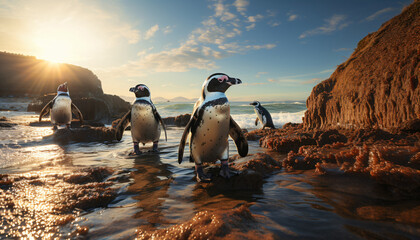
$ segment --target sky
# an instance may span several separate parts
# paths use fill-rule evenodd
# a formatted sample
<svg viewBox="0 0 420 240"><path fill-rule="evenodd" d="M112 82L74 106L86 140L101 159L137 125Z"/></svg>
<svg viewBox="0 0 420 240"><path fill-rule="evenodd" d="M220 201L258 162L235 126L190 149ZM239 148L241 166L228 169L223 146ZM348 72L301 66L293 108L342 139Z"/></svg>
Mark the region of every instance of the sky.
<svg viewBox="0 0 420 240"><path fill-rule="evenodd" d="M101 79L104 92L121 96L131 96L129 88L140 83L146 84L151 90L152 97L163 97L168 99L180 96L194 99L199 98L203 81L212 73L221 72L242 80L243 84L231 87L226 94L230 100L245 101L305 101L314 86L331 75L337 66L349 57L361 39L369 33L375 31L386 21L399 14L404 7L410 4L412 0L276 0L100 0L60 0L0 0L0 50L34 56L40 59L77 65L91 69Z"/></svg>

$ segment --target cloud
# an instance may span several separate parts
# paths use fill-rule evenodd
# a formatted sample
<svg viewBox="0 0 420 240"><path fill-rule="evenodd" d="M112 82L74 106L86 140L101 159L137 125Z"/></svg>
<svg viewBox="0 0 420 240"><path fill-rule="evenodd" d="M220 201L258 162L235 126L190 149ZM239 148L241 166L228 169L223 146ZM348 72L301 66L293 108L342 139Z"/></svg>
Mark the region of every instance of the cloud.
<svg viewBox="0 0 420 240"><path fill-rule="evenodd" d="M254 23L263 18L264 17L260 14L258 14L254 16L249 16L248 18L248 22L253 23Z"/></svg>
<svg viewBox="0 0 420 240"><path fill-rule="evenodd" d="M249 4L249 1L245 0L234 0L236 1L232 4L236 7L237 11L243 15L245 15L246 9L246 8Z"/></svg>
<svg viewBox="0 0 420 240"><path fill-rule="evenodd" d="M132 74L137 73L140 75L147 73L160 72L185 72L194 69L198 69L211 70L217 68L216 61L234 54L243 53L247 51L255 51L275 48L276 44L269 43L261 44L258 43L252 44L237 38L244 30L248 30L254 28L257 21L265 17L260 14L253 15L248 17L244 15L250 1L238 0L229 5L219 0L209 6L214 10L213 15L209 16L201 22L201 26L191 31L186 40L178 45L180 46L161 51L151 52L152 48L146 51L139 51L139 59L121 67L122 69L133 68L130 73ZM146 32L146 36L150 37L159 30L159 26L155 25ZM120 71L116 68L114 72Z"/></svg>
<svg viewBox="0 0 420 240"><path fill-rule="evenodd" d="M214 4L215 8L215 16L221 18L219 19L225 22L233 19L237 16L236 15L228 11L228 6L224 5L221 0Z"/></svg>
<svg viewBox="0 0 420 240"><path fill-rule="evenodd" d="M334 31L343 29L345 27L350 23L344 22L346 18L346 16L345 15L341 15L335 14L330 18L325 20L326 23L322 26L314 29L306 31L299 36L299 40L307 37L310 36L316 35L329 33Z"/></svg>
<svg viewBox="0 0 420 240"><path fill-rule="evenodd" d="M394 10L395 9L388 7L390 8L385 8L380 10L369 16L364 19L366 21L372 21L376 19L381 15L383 15L383 14Z"/></svg>
<svg viewBox="0 0 420 240"><path fill-rule="evenodd" d="M163 33L166 34L168 34L172 32L172 30L173 30L171 26L167 26L163 29Z"/></svg>
<svg viewBox="0 0 420 240"><path fill-rule="evenodd" d="M265 44L263 45L249 45L245 46L246 48L251 49L257 50L264 49L271 49L277 46L274 44Z"/></svg>
<svg viewBox="0 0 420 240"><path fill-rule="evenodd" d="M275 27L280 25L282 23L280 22L275 21L272 21L268 22L268 25L272 26L270 27Z"/></svg>
<svg viewBox="0 0 420 240"><path fill-rule="evenodd" d="M253 23L251 24L247 26L246 25L246 30L249 31L255 28L257 26L255 25L257 24Z"/></svg>
<svg viewBox="0 0 420 240"><path fill-rule="evenodd" d="M296 14L289 14L288 21L295 21L298 17L298 15Z"/></svg>
<svg viewBox="0 0 420 240"><path fill-rule="evenodd" d="M146 31L145 37L144 37L146 40L149 39L154 36L155 33L159 30L159 26L156 24Z"/></svg>
<svg viewBox="0 0 420 240"><path fill-rule="evenodd" d="M267 72L258 72L256 75L257 79L258 78L262 75L265 75L269 73Z"/></svg>

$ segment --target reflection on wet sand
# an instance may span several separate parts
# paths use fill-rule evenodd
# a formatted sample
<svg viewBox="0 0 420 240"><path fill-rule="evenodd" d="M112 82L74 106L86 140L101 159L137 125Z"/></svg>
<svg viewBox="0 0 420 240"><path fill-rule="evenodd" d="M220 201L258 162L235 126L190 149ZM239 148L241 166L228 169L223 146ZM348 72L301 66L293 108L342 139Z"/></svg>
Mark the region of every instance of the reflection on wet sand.
<svg viewBox="0 0 420 240"><path fill-rule="evenodd" d="M162 215L162 205L168 197L167 192L170 184L173 180L172 177L172 172L168 168L168 164L161 163L159 154L145 153L141 156L137 156L134 160L134 165L133 168L137 169L130 174L134 182L128 187L128 192L138 194L132 198L138 201L137 205L140 210L134 217L144 219L146 223L142 227L144 228L149 227L153 228L158 226L161 224L166 224L171 223Z"/></svg>

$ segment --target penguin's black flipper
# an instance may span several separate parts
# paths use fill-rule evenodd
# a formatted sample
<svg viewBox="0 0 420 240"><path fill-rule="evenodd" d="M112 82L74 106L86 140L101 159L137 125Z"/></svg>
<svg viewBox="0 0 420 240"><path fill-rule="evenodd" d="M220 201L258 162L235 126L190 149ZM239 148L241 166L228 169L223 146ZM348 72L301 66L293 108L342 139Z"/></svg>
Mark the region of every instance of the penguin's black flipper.
<svg viewBox="0 0 420 240"><path fill-rule="evenodd" d="M121 140L125 129L127 127L131 120L131 108L121 119L117 126L116 127L116 138L119 142Z"/></svg>
<svg viewBox="0 0 420 240"><path fill-rule="evenodd" d="M166 127L161 117L155 108L153 108L153 112L155 119L157 119L161 124L164 130L165 134L165 139L167 142L167 136Z"/></svg>
<svg viewBox="0 0 420 240"><path fill-rule="evenodd" d="M178 154L178 163L181 164L183 159L183 155L186 142L186 140L192 126L194 126L195 123L197 119L195 112L194 112L191 118L187 124L185 128L179 145Z"/></svg>
<svg viewBox="0 0 420 240"><path fill-rule="evenodd" d="M41 111L39 118L39 122L41 121L42 117L48 113L48 109L49 111L52 107L54 100L54 99L52 100L44 106L42 110Z"/></svg>
<svg viewBox="0 0 420 240"><path fill-rule="evenodd" d="M71 109L72 113L74 113L80 121L80 124L83 125L83 116L80 110L72 103L71 104Z"/></svg>
<svg viewBox="0 0 420 240"><path fill-rule="evenodd" d="M248 145L247 140L244 135L241 128L240 127L233 119L234 118L230 117L230 124L229 135L231 136L235 143L237 147L238 152L241 157L245 157L248 153Z"/></svg>
<svg viewBox="0 0 420 240"><path fill-rule="evenodd" d="M259 118L257 117L255 121L255 126L257 126Z"/></svg>

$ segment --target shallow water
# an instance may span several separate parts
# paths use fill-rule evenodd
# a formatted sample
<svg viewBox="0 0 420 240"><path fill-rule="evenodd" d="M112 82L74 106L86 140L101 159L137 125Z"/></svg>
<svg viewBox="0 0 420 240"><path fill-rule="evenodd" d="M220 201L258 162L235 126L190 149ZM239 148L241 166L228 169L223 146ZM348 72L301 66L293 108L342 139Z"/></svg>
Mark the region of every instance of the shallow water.
<svg viewBox="0 0 420 240"><path fill-rule="evenodd" d="M51 127L32 127L23 125L36 120L36 116L29 113L15 112L0 112L0 116L5 116L21 124L9 129L4 127L0 131L0 174L7 174L12 183L0 183L0 238L32 237L37 238L76 238L83 236L92 239L118 239L135 238L137 228L153 230L164 228L190 220L196 213L205 210L228 210L248 203L250 210L277 239L415 239L420 237L419 226L389 221L364 220L356 214L358 207L374 205L400 206L405 205L418 206L420 201L406 201L394 200L367 180L343 177L321 177L313 175L311 171L300 171L288 172L281 170L267 177L261 190L253 191L210 191L194 180L193 164L185 160L180 166L177 161L178 143L184 129L176 127L168 127L168 142L160 141L160 154L146 153L151 149L151 145L145 145L142 156L128 156L132 149L130 132L126 131L121 142L113 143L76 143L60 146L54 143L49 135L52 134ZM282 159L286 156L261 149L256 141L250 141L250 153L265 152L278 159ZM102 194L100 200L87 199L83 202L76 202L81 198L94 196L98 193ZM230 141L230 156L237 154L234 144ZM88 172L99 167L104 168L94 173ZM110 202L106 202L108 194L114 196ZM104 207L97 207L99 202L103 203ZM189 156L187 147L184 156Z"/></svg>

